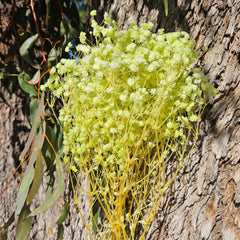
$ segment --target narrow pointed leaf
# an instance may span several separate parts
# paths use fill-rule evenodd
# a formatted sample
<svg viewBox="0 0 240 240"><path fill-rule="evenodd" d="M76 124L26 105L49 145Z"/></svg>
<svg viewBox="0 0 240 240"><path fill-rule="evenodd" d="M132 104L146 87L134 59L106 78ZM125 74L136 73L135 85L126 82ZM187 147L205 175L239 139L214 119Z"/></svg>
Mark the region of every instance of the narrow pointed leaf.
<svg viewBox="0 0 240 240"><path fill-rule="evenodd" d="M56 223L59 227L66 219L69 212L69 207L70 207L68 202L65 202L65 203L60 216Z"/></svg>
<svg viewBox="0 0 240 240"><path fill-rule="evenodd" d="M27 84L32 85L33 85L37 84L40 79L41 76L40 71L38 68L37 72L36 72L31 80L27 81Z"/></svg>
<svg viewBox="0 0 240 240"><path fill-rule="evenodd" d="M18 81L20 86L22 90L31 95L37 96L37 91L34 86L30 85L27 83L30 78L28 74L24 73L20 73L18 76Z"/></svg>
<svg viewBox="0 0 240 240"><path fill-rule="evenodd" d="M29 215L30 211L29 206L25 205L22 210L19 216L16 231L16 238L19 240L26 240L28 236L31 229L32 222L32 218L25 218Z"/></svg>
<svg viewBox="0 0 240 240"><path fill-rule="evenodd" d="M15 216L17 217L20 213L24 205L29 189L30 186L33 180L34 174L34 165L37 158L39 148L41 149L43 142L43 138L41 131L36 138L35 136L33 149L31 154L30 159L23 177L19 190L17 202L17 208L15 212Z"/></svg>
<svg viewBox="0 0 240 240"><path fill-rule="evenodd" d="M99 207L93 218L92 223L92 224L93 231L96 235L97 231L98 217L99 217L100 207Z"/></svg>
<svg viewBox="0 0 240 240"><path fill-rule="evenodd" d="M34 121L34 120L36 116L36 113L38 108L39 102L38 104L38 99L34 98L33 97L30 101L29 105L30 111L30 120L32 125Z"/></svg>
<svg viewBox="0 0 240 240"><path fill-rule="evenodd" d="M59 46L56 50L56 48L52 48L49 53L48 57L48 61L50 62L55 61L60 54L60 50L61 50Z"/></svg>
<svg viewBox="0 0 240 240"><path fill-rule="evenodd" d="M44 93L42 93L41 99L39 103L39 105L37 111L35 115L35 118L32 127L31 131L30 131L28 139L26 144L25 145L24 149L20 155L19 158L20 163L24 158L26 154L30 147L36 133L37 128L40 121L40 118L44 109Z"/></svg>
<svg viewBox="0 0 240 240"><path fill-rule="evenodd" d="M29 50L33 45L36 40L37 40L38 36L38 34L36 34L32 36L25 41L21 46L19 51L24 60L30 64L31 66L36 67L31 60L29 56Z"/></svg>
<svg viewBox="0 0 240 240"><path fill-rule="evenodd" d="M0 228L0 240L7 240L7 230L5 228L1 227Z"/></svg>
<svg viewBox="0 0 240 240"><path fill-rule="evenodd" d="M14 212L5 224L4 224L3 228L6 229L14 222L15 217L15 213Z"/></svg>
<svg viewBox="0 0 240 240"><path fill-rule="evenodd" d="M168 13L168 0L164 0L165 14L167 17Z"/></svg>
<svg viewBox="0 0 240 240"><path fill-rule="evenodd" d="M42 182L43 176L43 172L44 168L43 159L41 154L41 150L39 148L38 150L36 162L34 176L32 184L26 200L26 203L29 204L37 193Z"/></svg>
<svg viewBox="0 0 240 240"><path fill-rule="evenodd" d="M50 0L45 0L46 10L47 8L46 15L46 25L48 28L49 23L49 19L50 7Z"/></svg>
<svg viewBox="0 0 240 240"><path fill-rule="evenodd" d="M14 222L15 218L15 213L13 213L6 223L5 223L3 227L0 227L0 240L7 240L7 228Z"/></svg>
<svg viewBox="0 0 240 240"><path fill-rule="evenodd" d="M52 206L61 196L64 190L65 186L63 172L63 168L62 163L59 158L60 157L56 156L56 169L57 177L58 181L57 186L55 190L50 196L45 203L44 203L34 210L29 216L34 216L42 212L43 212Z"/></svg>
<svg viewBox="0 0 240 240"><path fill-rule="evenodd" d="M58 226L57 240L63 240L64 228L62 224Z"/></svg>

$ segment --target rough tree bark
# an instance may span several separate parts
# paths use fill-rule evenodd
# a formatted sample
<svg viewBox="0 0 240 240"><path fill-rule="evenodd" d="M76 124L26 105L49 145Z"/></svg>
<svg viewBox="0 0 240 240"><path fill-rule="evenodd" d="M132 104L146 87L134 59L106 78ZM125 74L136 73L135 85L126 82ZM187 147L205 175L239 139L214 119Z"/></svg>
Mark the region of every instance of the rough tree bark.
<svg viewBox="0 0 240 240"><path fill-rule="evenodd" d="M182 30L189 32L192 39L196 40L196 49L200 55L198 63L213 85L218 88L218 94L209 104L201 123L198 145L194 151L174 183L164 195L156 219L153 223L146 239L183 239L224 239L229 240L240 239L240 215L239 211L240 201L240 130L239 126L240 118L240 104L239 100L240 84L240 4L238 0L219 1L199 0L187 1L183 0L169 1L169 16L165 17L161 1L126 0L100 1L92 1L92 8L97 9L102 13L107 10L112 17L116 19L122 28L126 28L130 20L136 23L151 21L155 22L155 29L164 28L166 32ZM204 54L201 50L202 45L208 47L208 51Z"/></svg>
<svg viewBox="0 0 240 240"><path fill-rule="evenodd" d="M189 239L234 240L240 239L240 159L239 155L240 149L240 105L238 95L240 91L240 2L236 0L191 0L169 0L169 15L165 18L162 0L91 0L91 9L97 9L102 15L106 10L117 21L121 28L127 28L128 22L133 21L137 23L151 21L155 23L155 29L164 28L166 32L182 30L189 32L192 39L196 40L196 49L200 55L198 62L212 84L220 90L217 95L208 106L201 123L199 141L191 156L174 183L165 193L160 205L156 218L151 227L146 238L148 240L173 239L184 240ZM16 118L15 124L24 122L21 112L21 102L14 104L17 98L3 91L4 97L0 98L1 121L0 132L1 176L1 189L13 170L14 164L12 153L17 151L11 139L17 133L13 133L14 119ZM47 215L37 217L31 233L30 239L56 239L56 227L53 220L47 218L59 214L60 201ZM81 230L83 227L76 208L72 207L69 216L65 224L65 230L64 239L88 239ZM6 208L13 210L16 193L9 188L6 199L0 206L0 223L10 215ZM63 197L69 200L73 207L74 202L68 187ZM202 45L208 47L208 51L204 54L201 50ZM19 134L21 145L25 139ZM53 230L53 234L46 230L46 226ZM12 232L9 239L14 239ZM100 21L102 16L98 15ZM41 189L39 195L41 199Z"/></svg>
<svg viewBox="0 0 240 240"><path fill-rule="evenodd" d="M12 174L19 163L18 158L25 145L30 128L26 115L28 104L23 92L20 90L16 76L11 76L10 74L17 74L25 70L29 71L28 65L22 60L18 53L19 48L25 39L22 39L19 33L24 30L27 37L33 35L36 31L30 4L30 0L17 0L6 1L2 0L0 3L0 197ZM70 191L70 185L66 173L66 190L63 196L53 207L42 214L34 218L32 230L28 239L56 239L57 233L57 227L56 222L61 213L61 208L65 200L70 202L71 206L75 204ZM0 228L5 224L16 209L16 201L18 193L20 177L21 171L18 171L13 178L9 185L0 202ZM50 35L52 41L56 42L60 37L58 29L59 25L57 21L58 17L51 19L51 23L50 30L46 28L44 19L45 1L39 1L35 0L34 3L40 29L42 36L47 37ZM72 207L70 217L66 224L65 239L80 239L83 234L75 229L81 229L78 225L80 217L77 213L76 208ZM43 182L37 195L31 205L31 208L34 209L45 201L46 182ZM8 229L8 240L15 240L16 223L13 223ZM42 55L41 48L37 47L32 54L34 54L33 60L40 59ZM56 2L51 1L55 16L60 13ZM49 34L48 30L53 32Z"/></svg>

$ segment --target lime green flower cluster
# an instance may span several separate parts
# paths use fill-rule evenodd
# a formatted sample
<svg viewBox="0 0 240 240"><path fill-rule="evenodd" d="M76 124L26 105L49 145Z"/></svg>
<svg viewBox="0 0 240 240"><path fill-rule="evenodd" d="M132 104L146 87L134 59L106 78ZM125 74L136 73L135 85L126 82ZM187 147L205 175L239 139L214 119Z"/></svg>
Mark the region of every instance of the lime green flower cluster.
<svg viewBox="0 0 240 240"><path fill-rule="evenodd" d="M151 32L154 23L142 23L139 27L131 23L129 30L119 30L117 24L105 12L104 19L104 25L98 25L96 21L92 21L92 35L94 44L88 44L85 33L80 34L80 43L76 48L77 54L75 59L62 59L56 66L52 68L49 80L41 89L45 90L47 86L52 92L54 96L62 99L64 105L60 112L59 120L63 123L64 139L64 161L69 168L75 171L82 170L86 173L94 170L95 182L99 177L104 178L105 186L98 186L101 195L105 196L108 192L115 191L115 195L122 191L120 185L124 182L126 188L132 189L123 180L132 176L132 185L135 180L139 183L144 176L133 171L141 171L141 167L145 160L149 167L148 170L155 174L164 171L164 167L159 170L157 166L176 152L181 151L193 129L200 117L199 113L201 108L205 103L203 91L212 89L203 73L198 68L191 70L198 54L193 49L195 43L191 40L186 32L176 32L164 34L164 30L159 30L156 34ZM96 175L98 169L104 169L104 174ZM194 137L198 137L196 131ZM137 162L140 166L136 167Z"/></svg>
<svg viewBox="0 0 240 240"><path fill-rule="evenodd" d="M106 12L105 17L105 26L100 26L93 20L92 25L97 44L96 46L89 46L86 42L85 34L81 33L80 40L82 44L78 45L76 49L83 58L73 59L63 59L56 66L52 68L50 78L43 88L49 87L57 98L63 96L64 106L61 110L59 119L64 125L64 153L66 153L65 161L68 165L69 160L68 153L70 152L78 166L82 167L86 166L86 155L90 155L97 164L117 163L121 170L125 170L125 160L129 158L124 150L126 145L130 147L139 146L139 141L148 143L152 147L156 145L155 136L157 130L158 139L174 137L185 137L184 130L193 122L197 121L196 108L199 104L203 104L201 84L206 82L206 78L199 69L195 69L193 75L189 77L189 72L197 55L193 49L194 41L189 40L189 35L184 32L177 32L164 34L162 29L156 34L152 34L150 30L154 25L150 23L142 23L140 28L131 23L131 29L119 31L115 22L110 19Z"/></svg>

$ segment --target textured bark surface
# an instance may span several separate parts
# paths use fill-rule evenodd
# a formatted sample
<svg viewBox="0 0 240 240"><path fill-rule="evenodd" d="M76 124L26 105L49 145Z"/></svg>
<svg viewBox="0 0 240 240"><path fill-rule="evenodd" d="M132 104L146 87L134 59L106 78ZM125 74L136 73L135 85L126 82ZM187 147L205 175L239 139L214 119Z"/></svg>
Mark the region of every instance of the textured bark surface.
<svg viewBox="0 0 240 240"><path fill-rule="evenodd" d="M29 71L29 65L25 62L21 58L18 52L21 45L27 38L36 33L36 29L29 0L10 0L12 1L2 0L0 3L0 196L12 174L19 163L18 158L23 149L27 139L30 127L26 118L26 113L29 106L25 99L24 95L19 89L18 81L16 76L10 76L14 73L17 74L23 71ZM65 231L64 239L87 239L87 235L82 223L74 202L67 172L65 172L66 191L62 197L52 208L41 214L34 217L32 228L29 239L39 240L46 239L57 239L57 227L56 222L59 218L64 201L68 201L71 207L69 217L65 223ZM48 30L45 25L46 20L44 19L46 10L45 1L34 0L35 11L38 18L38 22L42 36L48 38L55 43L60 37L59 24L60 24L58 15L60 15L59 2L51 1L51 9L55 15L49 21L51 22ZM19 188L18 184L21 178L19 170L13 178L2 198L0 202L0 228L6 223L16 208L16 202ZM33 210L45 201L46 185L46 181L43 181L38 193L31 204L31 209ZM41 63L42 59L42 52L40 46L40 41L38 41L36 47L30 50L32 61ZM16 223L13 223L8 229L8 240L15 240ZM49 42L45 40L46 46L46 51L50 47ZM21 34L23 30L26 35L23 39Z"/></svg>
<svg viewBox="0 0 240 240"><path fill-rule="evenodd" d="M188 4L183 1L178 1L178 11L186 13L183 19L189 26L183 25L185 31L188 26L191 37L196 41L196 49L200 50L201 46L208 46L207 54L203 54L199 60L199 63L211 82L218 88L219 92L206 111L203 119L201 125L200 137L198 147L192 155L172 188L167 192L159 210L157 218L159 225L157 234L150 239L218 239L229 240L240 239L240 215L239 211L240 195L240 154L240 129L239 124L240 118L239 87L240 77L240 1L203 1L195 0ZM181 21L177 24L181 26Z"/></svg>
<svg viewBox="0 0 240 240"><path fill-rule="evenodd" d="M214 85L219 91L218 95L214 98L208 106L200 126L200 135L198 143L190 158L172 186L165 193L160 205L158 213L147 235L146 240L174 239L183 240L189 239L234 240L240 239L240 151L240 105L239 100L240 84L240 2L236 0L194 0L190 1L180 0L169 0L169 15L165 18L162 0L92 0L91 9L97 9L101 13L108 11L112 17L116 19L122 28L127 28L128 22L133 21L137 23L151 21L155 23L155 30L163 28L167 31L183 30L189 32L191 36L196 42L196 48L200 55L198 63ZM0 185L1 190L14 169L16 156L19 152L26 138L22 132L29 130L22 112L22 101L15 95L10 96L5 90L1 89L0 106ZM60 206L64 200L60 200L54 207L35 219L30 239L56 239L56 226L55 222L60 214ZM66 191L63 197L71 203L70 213L65 224L65 230L64 239L70 239L83 240L88 239L74 202L67 175L66 178ZM12 189L17 188L17 182L13 181L5 194L0 206L0 225L7 220L14 209L17 193ZM43 199L44 183L34 204L38 205ZM9 235L9 239L14 239L14 230L12 225L12 231ZM202 45L209 48L205 54L201 49ZM84 197L81 201L81 206L86 208ZM23 128L19 126L27 126Z"/></svg>
<svg viewBox="0 0 240 240"><path fill-rule="evenodd" d="M23 99L23 97L14 93L10 94L6 88L2 86L0 89L0 157L0 195L18 164L19 164L18 159L19 155L23 149L27 139L30 128L25 115L26 110L23 106L27 106ZM63 195L53 207L43 213L36 216L33 220L32 230L28 239L38 240L47 239L51 240L56 239L57 233L57 227L56 222L60 216L64 201L68 201L70 204L70 212L68 218L65 222L64 239L81 239L88 240L88 235L75 204L73 195L71 189L71 185L68 176L67 171L65 171L65 177L66 189ZM19 188L18 183L20 179L20 174L18 171L7 188L0 203L0 227L3 226L14 212L16 208L16 202ZM31 204L31 209L33 210L45 201L45 197L47 182L43 181L38 193ZM13 223L8 229L8 240L15 240L16 223ZM87 206L87 197L83 195L79 202L79 204L83 210L86 209L86 218L89 211L89 206Z"/></svg>
<svg viewBox="0 0 240 240"><path fill-rule="evenodd" d="M3 190L18 163L16 160L20 152L23 148L24 144L26 140L26 133L29 131L29 127L26 118L23 113L23 108L24 104L22 100L18 95L14 94L10 94L7 90L0 86L0 194ZM0 203L0 226L8 220L14 211L16 206L17 191L18 187L17 177L12 180ZM9 235L9 239L14 239L14 235L12 233ZM13 224L10 228L13 229Z"/></svg>
<svg viewBox="0 0 240 240"><path fill-rule="evenodd" d="M28 70L28 65L23 61L18 53L19 48L26 39L21 37L18 30L24 29L27 38L36 32L35 25L30 5L30 0L13 0L9 1L3 0L0 4L0 197L12 174L19 163L18 158L26 142L30 128L26 115L29 106L25 99L24 94L20 91L17 79L17 77L9 75L14 73L16 74L24 70ZM34 218L32 228L29 239L41 240L44 239L56 239L57 235L57 227L56 222L60 215L64 200L69 201L71 207L69 219L66 222L65 239L85 239L86 232L82 230L82 223L79 224L80 218L75 206L73 197L70 190L70 186L68 176L66 170L66 190L62 198L50 209ZM16 208L16 202L19 188L18 184L21 176L19 170L13 178L2 198L0 202L0 228L6 223ZM51 27L47 30L44 21L45 1L39 1L35 0L34 3L36 14L37 14L41 33L43 37L49 37L49 31L51 31L51 41L56 42L60 37L58 29L59 25L58 18L51 18ZM31 209L34 209L45 201L46 182L43 182L39 190L38 194L34 199L31 205ZM33 61L42 61L42 53L39 41L31 53ZM15 240L16 223L13 223L8 229L8 240ZM55 16L59 13L58 4L51 0L52 7L50 8L55 11Z"/></svg>
<svg viewBox="0 0 240 240"><path fill-rule="evenodd" d="M200 55L198 63L213 84L219 91L218 95L214 98L208 106L201 124L199 141L196 148L175 182L164 195L156 219L153 223L146 239L184 239L224 239L229 240L240 239L240 215L239 211L240 201L240 130L239 126L240 116L240 106L239 99L240 85L240 2L236 0L215 1L201 0L185 1L181 0L175 1L169 1L169 16L165 17L161 1L145 1L117 0L109 2L103 1L93 4L93 9L98 9L103 12L108 11L118 22L122 28L127 27L129 21L139 22L154 21L155 29L163 28L167 31L183 30L189 32L192 39L196 40L196 49ZM204 54L201 50L202 45L208 47L208 51Z"/></svg>

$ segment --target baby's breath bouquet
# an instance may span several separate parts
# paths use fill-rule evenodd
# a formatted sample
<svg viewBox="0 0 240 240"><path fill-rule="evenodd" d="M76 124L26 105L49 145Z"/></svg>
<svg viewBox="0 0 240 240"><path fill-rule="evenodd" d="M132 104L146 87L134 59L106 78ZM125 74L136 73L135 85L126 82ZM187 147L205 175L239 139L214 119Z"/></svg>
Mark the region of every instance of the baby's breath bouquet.
<svg viewBox="0 0 240 240"><path fill-rule="evenodd" d="M93 204L97 203L104 215L100 226L99 221L91 210L90 224L97 226L96 235L102 239L143 239L150 224L154 218L162 195L166 188L171 184L187 158L197 139L198 133L198 124L205 102L203 91L207 91L212 89L203 73L197 68L192 68L198 54L193 50L194 41L189 40L189 35L185 32L176 32L164 34L164 30L160 30L155 34L150 31L154 23L142 23L139 27L131 23L128 30L119 30L117 24L105 12L104 19L104 25L98 25L96 21L92 20L92 43L88 43L85 32L80 34L80 43L76 48L77 53L75 59L62 59L56 66L52 68L49 80L41 89L45 90L48 86L54 96L62 99L63 107L60 111L59 119L63 126L64 140L63 160L68 169L85 174L88 182L88 194L93 209ZM69 44L66 49L67 52L72 45ZM96 15L94 10L91 15ZM90 238L92 231L89 230ZM90 225L86 224L88 229Z"/></svg>

